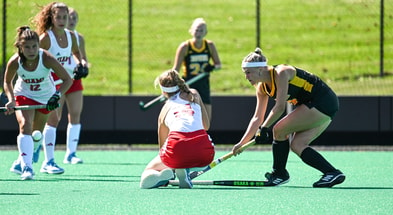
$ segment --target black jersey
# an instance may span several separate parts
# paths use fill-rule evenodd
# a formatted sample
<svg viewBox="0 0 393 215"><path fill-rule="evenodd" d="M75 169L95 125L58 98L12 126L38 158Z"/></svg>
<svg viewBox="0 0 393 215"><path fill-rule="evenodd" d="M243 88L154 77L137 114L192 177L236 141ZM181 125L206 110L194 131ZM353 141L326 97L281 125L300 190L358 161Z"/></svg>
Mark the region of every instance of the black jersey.
<svg viewBox="0 0 393 215"><path fill-rule="evenodd" d="M188 42L188 49L185 58L183 62L183 74L182 76L185 81L187 81L201 73L204 72L204 69L209 63L211 56L207 41L204 38L202 47L198 50L192 43L190 39ZM191 88L198 90L202 100L206 104L211 104L210 91L209 75L190 85Z"/></svg>
<svg viewBox="0 0 393 215"><path fill-rule="evenodd" d="M303 104L314 100L318 97L322 97L323 95L332 91L329 86L324 83L320 78L313 74L299 68L294 67L296 72L292 80L289 81L288 92L288 101L295 105L299 104ZM270 72L272 84L272 89L269 89L265 83L262 84L262 90L269 96L276 99L276 88L275 77L274 72L277 66L276 64Z"/></svg>
<svg viewBox="0 0 393 215"><path fill-rule="evenodd" d="M204 39L202 44L203 44L201 48L200 49L196 48L190 40L188 42L188 49L185 58L183 62L183 77L186 81L196 76L204 71L204 67L208 65L211 57L211 54L206 40Z"/></svg>

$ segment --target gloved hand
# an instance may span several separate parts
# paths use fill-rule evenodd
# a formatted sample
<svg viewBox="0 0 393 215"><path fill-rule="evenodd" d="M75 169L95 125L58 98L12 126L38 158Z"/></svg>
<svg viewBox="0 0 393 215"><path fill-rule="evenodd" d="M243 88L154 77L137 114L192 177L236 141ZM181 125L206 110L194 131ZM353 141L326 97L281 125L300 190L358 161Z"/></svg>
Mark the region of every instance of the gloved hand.
<svg viewBox="0 0 393 215"><path fill-rule="evenodd" d="M255 142L258 144L271 144L273 140L272 136L267 127L262 127L260 128L259 128L255 135Z"/></svg>
<svg viewBox="0 0 393 215"><path fill-rule="evenodd" d="M77 67L76 66L73 73L74 75L74 80L79 80L79 79L87 77L88 73L89 72L87 67L82 65L83 64L78 64Z"/></svg>
<svg viewBox="0 0 393 215"><path fill-rule="evenodd" d="M50 111L55 110L58 106L59 108L59 104L58 101L60 100L61 94L59 91L56 91L51 97L48 101L46 107L47 110Z"/></svg>
<svg viewBox="0 0 393 215"><path fill-rule="evenodd" d="M204 68L204 72L208 72L208 73L212 72L215 68L215 65L207 64Z"/></svg>

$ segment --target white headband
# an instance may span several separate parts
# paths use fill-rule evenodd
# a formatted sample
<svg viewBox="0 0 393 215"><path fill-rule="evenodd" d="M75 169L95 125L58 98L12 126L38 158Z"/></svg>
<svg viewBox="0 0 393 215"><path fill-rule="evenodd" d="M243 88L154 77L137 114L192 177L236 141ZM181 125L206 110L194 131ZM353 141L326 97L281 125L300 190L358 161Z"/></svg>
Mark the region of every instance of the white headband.
<svg viewBox="0 0 393 215"><path fill-rule="evenodd" d="M243 68L252 67L262 67L267 66L267 62L242 62L242 66Z"/></svg>
<svg viewBox="0 0 393 215"><path fill-rule="evenodd" d="M164 92L169 93L173 93L178 91L179 89L179 87L177 85L172 87L165 87L160 85L161 90Z"/></svg>

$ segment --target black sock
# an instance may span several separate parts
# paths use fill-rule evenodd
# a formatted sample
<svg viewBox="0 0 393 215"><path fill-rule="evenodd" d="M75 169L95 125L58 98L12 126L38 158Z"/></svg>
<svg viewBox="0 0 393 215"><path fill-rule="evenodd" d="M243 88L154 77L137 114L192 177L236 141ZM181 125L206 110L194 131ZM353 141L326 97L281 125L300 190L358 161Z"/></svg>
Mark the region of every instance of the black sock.
<svg viewBox="0 0 393 215"><path fill-rule="evenodd" d="M280 141L274 140L272 145L273 161L273 171L279 175L286 175L286 166L288 158L289 152L289 140Z"/></svg>
<svg viewBox="0 0 393 215"><path fill-rule="evenodd" d="M336 170L322 155L310 147L306 147L301 154L300 158L307 164L316 169L317 169L323 173L331 172Z"/></svg>

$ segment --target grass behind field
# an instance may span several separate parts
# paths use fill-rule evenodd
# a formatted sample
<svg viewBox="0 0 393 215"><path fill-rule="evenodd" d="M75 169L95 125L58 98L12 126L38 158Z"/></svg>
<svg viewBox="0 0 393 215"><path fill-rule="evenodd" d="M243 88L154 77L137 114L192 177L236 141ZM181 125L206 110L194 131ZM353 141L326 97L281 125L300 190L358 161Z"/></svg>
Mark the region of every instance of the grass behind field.
<svg viewBox="0 0 393 215"><path fill-rule="evenodd" d="M16 150L0 151L0 209L4 215L33 214L190 214L330 214L376 214L380 215L392 213L393 190L392 175L393 170L392 161L392 152L352 151L321 151L324 156L347 175L347 179L344 183L331 189L316 189L311 187L313 182L320 178L320 173L307 166L291 152L288 163L288 169L291 175L291 181L287 184L280 187L266 188L254 188L211 186L195 185L193 190L181 189L171 186L157 189L145 190L139 189L139 177L145 166L158 152L155 151L80 151L78 155L84 159L85 164L79 165L58 164L65 168L66 172L61 175L46 175L38 172L42 157L39 163L34 165L36 173L34 181L21 181L18 176L8 171L13 160L17 155ZM246 151L239 156L229 159L203 175L196 180L242 179L247 180L262 180L264 172L270 170L271 164L271 151ZM61 161L64 152L59 150L56 153L57 160ZM217 151L216 157L223 155L227 151Z"/></svg>
<svg viewBox="0 0 393 215"><path fill-rule="evenodd" d="M393 95L393 88L391 84L393 80L393 47L392 4L385 4L385 71L389 75L384 78L379 78L379 0L360 1L356 0L341 0L333 3L327 0L319 1L284 0L274 1L261 0L261 45L271 64L288 63L304 68L322 77L340 95ZM189 38L188 29L195 17L205 17L209 32L207 37L216 43L223 65L223 70L212 74L212 95L244 94L253 96L254 90L243 78L239 65L244 56L255 49L256 44L255 21L255 1L219 0L214 1L206 0L193 1L159 0L132 0L132 11L132 41L132 93L137 94L158 94L152 83L155 77L164 70L171 68L177 46L183 41ZM84 82L86 95L128 95L128 1L115 0L107 1L90 1L64 0L66 4L79 10L80 20L78 30L85 35L88 55L91 65L91 74ZM15 27L29 23L28 19L39 11L35 4L44 5L50 1L44 0L17 0L7 2L7 60L13 51L12 45L15 34Z"/></svg>

